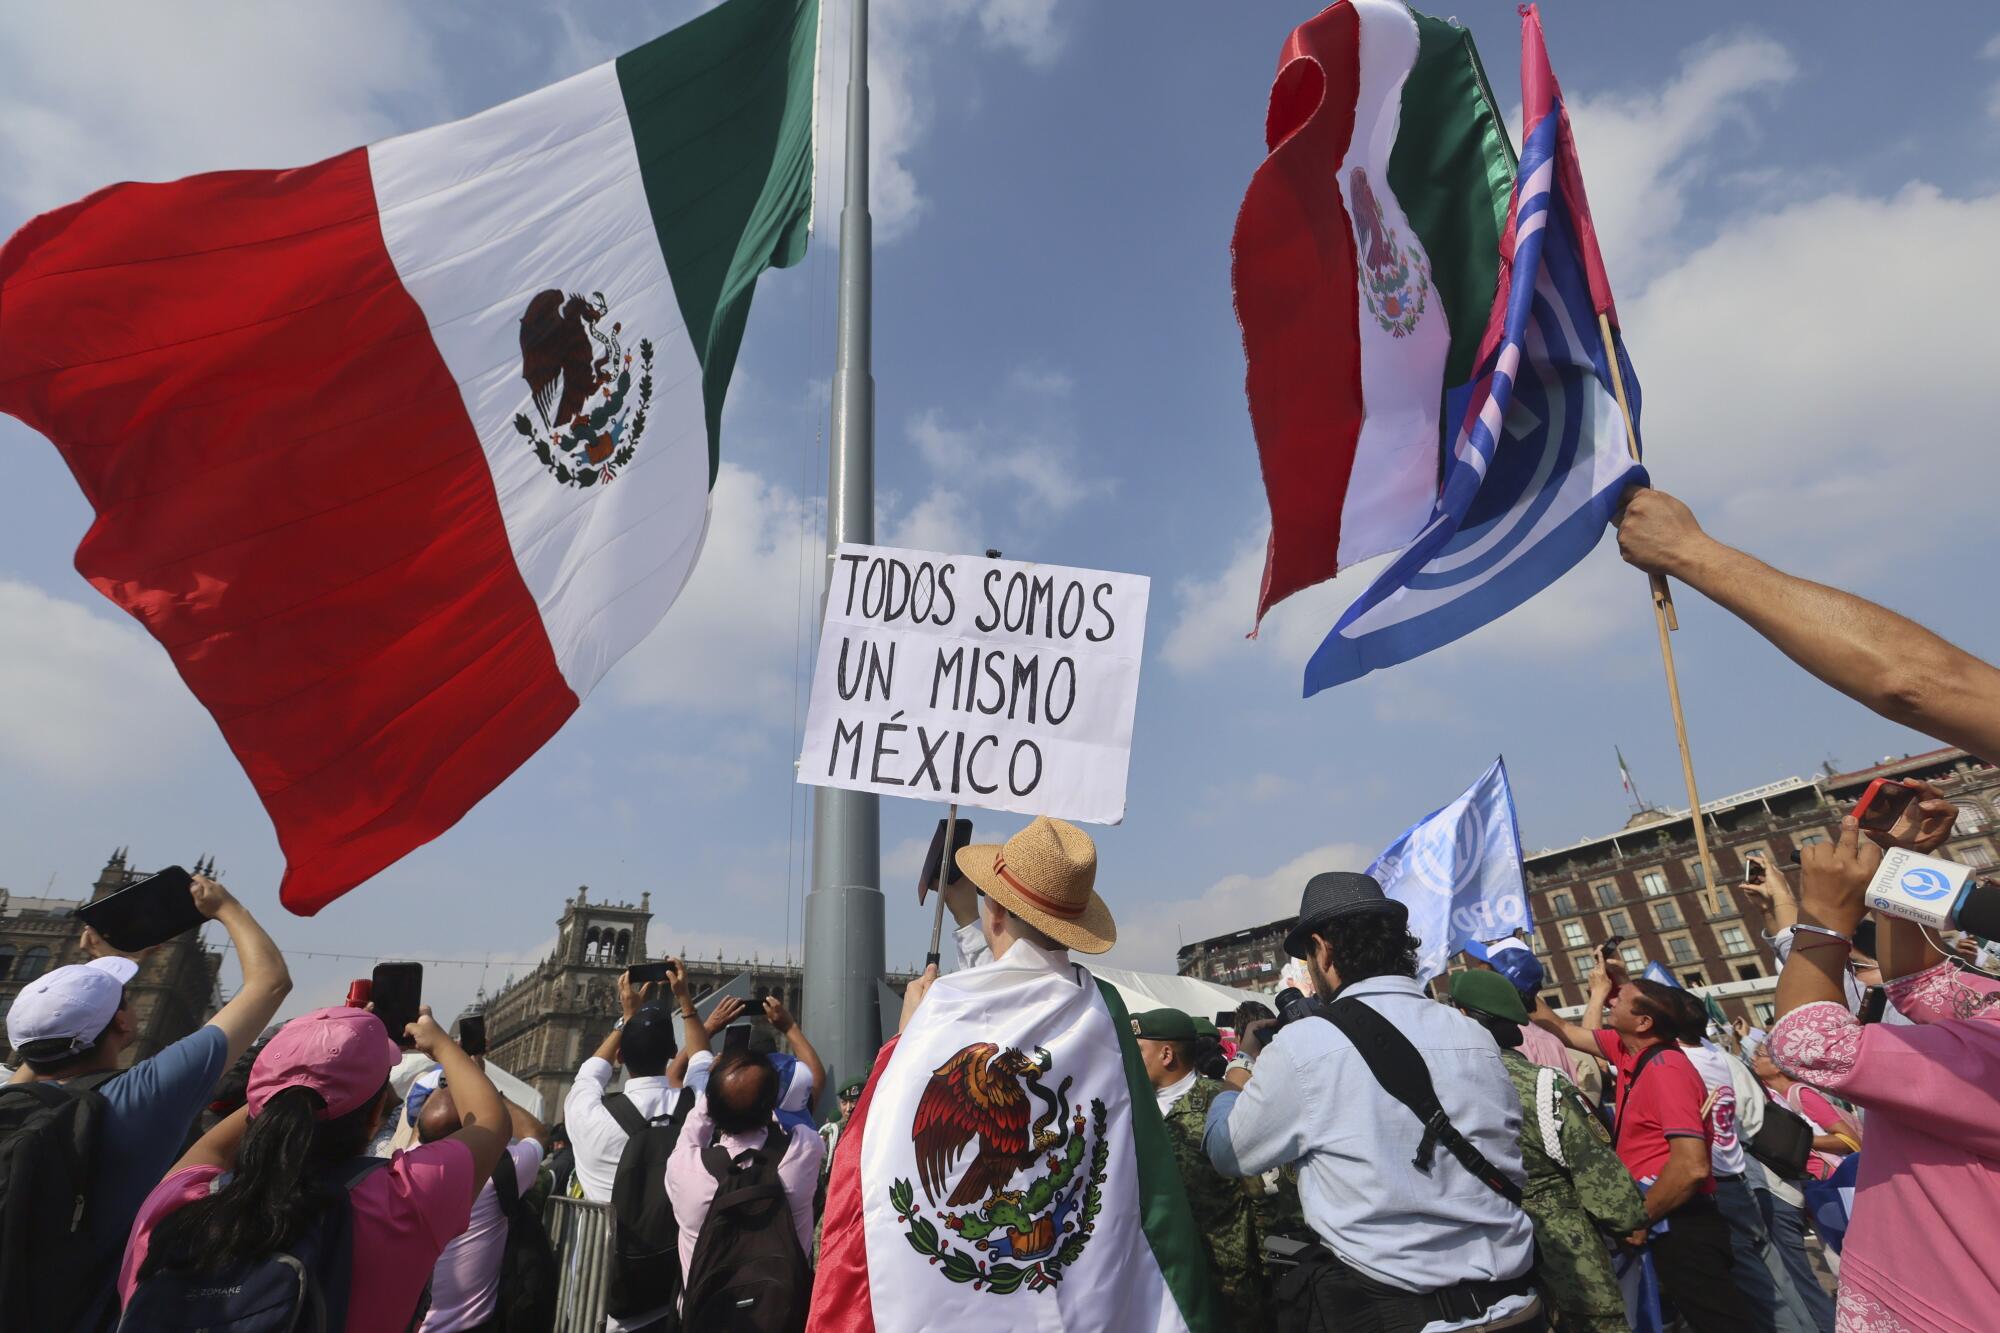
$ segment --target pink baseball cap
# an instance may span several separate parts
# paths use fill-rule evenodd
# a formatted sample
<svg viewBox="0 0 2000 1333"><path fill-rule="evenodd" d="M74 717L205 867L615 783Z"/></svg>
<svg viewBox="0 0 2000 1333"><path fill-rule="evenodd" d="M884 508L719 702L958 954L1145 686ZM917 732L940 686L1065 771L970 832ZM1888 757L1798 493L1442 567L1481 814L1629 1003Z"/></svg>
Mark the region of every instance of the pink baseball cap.
<svg viewBox="0 0 2000 1333"><path fill-rule="evenodd" d="M247 1111L254 1120L272 1096L289 1087L305 1087L319 1094L327 1104L317 1118L331 1120L355 1111L380 1093L402 1053L374 1013L345 1005L318 1010L290 1021L265 1045L253 1064L247 1086Z"/></svg>

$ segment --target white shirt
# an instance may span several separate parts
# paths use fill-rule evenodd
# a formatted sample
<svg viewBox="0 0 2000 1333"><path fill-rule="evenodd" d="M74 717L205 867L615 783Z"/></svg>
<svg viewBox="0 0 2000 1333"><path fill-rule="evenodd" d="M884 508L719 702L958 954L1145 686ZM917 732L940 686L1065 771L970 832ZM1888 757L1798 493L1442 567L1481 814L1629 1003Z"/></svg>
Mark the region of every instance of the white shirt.
<svg viewBox="0 0 2000 1333"><path fill-rule="evenodd" d="M574 1176L587 1200L610 1203L617 1167L628 1137L625 1130L602 1104L605 1090L617 1071L611 1063L595 1056L584 1061L564 1103L564 1116L575 1161ZM650 1120L668 1114L679 1091L664 1076L628 1077L622 1091L640 1114ZM622 1333L629 1328L642 1328L669 1311L667 1307L624 1323L607 1315L606 1326L610 1333Z"/></svg>
<svg viewBox="0 0 2000 1333"><path fill-rule="evenodd" d="M1295 1160L1299 1165L1299 1190L1305 1219L1324 1244L1355 1270L1405 1291L1431 1291L1469 1280L1509 1280L1527 1272L1533 1261L1533 1226L1526 1213L1491 1190L1439 1146L1428 1176L1411 1166L1424 1129L1412 1112L1381 1087L1343 1033L1331 1023L1313 1018L1288 1024L1260 1053L1247 1089L1219 1095L1210 1107L1204 1144L1212 1164L1227 1177L1250 1177ZM1369 1004L1403 1032L1423 1056L1444 1111L1468 1141L1518 1185L1526 1180L1519 1144L1523 1107L1493 1039L1480 1024L1433 1000L1413 978L1375 977L1351 984L1341 993ZM1430 1321L1426 1333L1492 1324L1529 1307L1532 1297L1513 1297L1470 1321Z"/></svg>
<svg viewBox="0 0 2000 1333"><path fill-rule="evenodd" d="M1728 1066L1735 1063L1720 1050L1708 1045L1690 1047L1683 1044L1680 1049L1694 1067L1708 1089L1708 1117L1712 1171L1719 1177L1739 1177L1747 1170L1745 1154L1738 1132L1738 1094Z"/></svg>
<svg viewBox="0 0 2000 1333"><path fill-rule="evenodd" d="M1191 1070L1176 1082L1164 1088L1156 1089L1156 1097L1159 1109L1163 1117L1169 1113L1176 1102L1191 1089L1197 1076L1196 1071Z"/></svg>

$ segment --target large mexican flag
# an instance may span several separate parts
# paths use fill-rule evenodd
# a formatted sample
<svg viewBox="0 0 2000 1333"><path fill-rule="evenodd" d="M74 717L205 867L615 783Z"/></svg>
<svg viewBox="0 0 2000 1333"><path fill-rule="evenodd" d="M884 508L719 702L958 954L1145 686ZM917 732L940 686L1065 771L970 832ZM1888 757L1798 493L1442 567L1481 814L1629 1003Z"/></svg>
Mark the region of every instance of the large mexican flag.
<svg viewBox="0 0 2000 1333"><path fill-rule="evenodd" d="M1074 964L1056 973L1036 965L1030 946L1017 944L999 961L946 975L934 984L907 1030L882 1050L851 1121L839 1137L829 1182L809 1333L922 1333L929 1330L1091 1330L1096 1333L1219 1333L1225 1326L1214 1298L1207 1259L1122 1001L1114 990Z"/></svg>
<svg viewBox="0 0 2000 1333"><path fill-rule="evenodd" d="M1267 112L1267 157L1254 176L1239 212L1233 242L1233 283L1247 359L1246 389L1272 515L1272 533L1256 613L1360 560L1402 548L1425 526L1437 495L1441 453L1440 415L1444 391L1469 379L1492 302L1514 171L1514 156L1469 34L1455 24L1416 13L1398 0L1342 0L1295 30L1284 45Z"/></svg>
<svg viewBox="0 0 2000 1333"><path fill-rule="evenodd" d="M222 172L164 184L118 184L26 224L0 251L0 407L50 437L97 512L75 558L80 572L155 634L218 723L272 816L287 863L283 901L308 914L447 828L551 737L616 660L654 628L690 574L704 538L723 402L759 273L803 256L811 217L817 0L729 0L689 24L606 64L471 118L352 151L299 170Z"/></svg>

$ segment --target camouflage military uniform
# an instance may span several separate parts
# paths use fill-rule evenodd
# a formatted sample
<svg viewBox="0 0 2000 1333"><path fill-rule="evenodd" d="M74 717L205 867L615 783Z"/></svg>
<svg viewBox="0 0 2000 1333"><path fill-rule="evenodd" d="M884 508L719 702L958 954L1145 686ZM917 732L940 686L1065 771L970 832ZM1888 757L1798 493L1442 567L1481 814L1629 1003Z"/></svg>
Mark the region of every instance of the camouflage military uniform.
<svg viewBox="0 0 2000 1333"><path fill-rule="evenodd" d="M1262 1250L1262 1233L1246 1187L1261 1187L1258 1180L1240 1181L1220 1176L1209 1162L1202 1145L1208 1109L1215 1096L1227 1089L1219 1080L1197 1077L1192 1087L1174 1105L1165 1118L1171 1147L1188 1195L1194 1219L1210 1258L1212 1273L1231 1327L1241 1333L1269 1333L1268 1282Z"/></svg>
<svg viewBox="0 0 2000 1333"><path fill-rule="evenodd" d="M1567 1166L1559 1165L1547 1152L1535 1097L1540 1068L1512 1049L1502 1056L1523 1104L1522 1153L1527 1176L1523 1205L1536 1226L1538 1277L1556 1327L1568 1333L1628 1330L1624 1301L1607 1256L1603 1231L1624 1235L1647 1224L1643 1199L1628 1170L1615 1154L1601 1123L1586 1109L1572 1084L1560 1074L1555 1074L1561 1151Z"/></svg>

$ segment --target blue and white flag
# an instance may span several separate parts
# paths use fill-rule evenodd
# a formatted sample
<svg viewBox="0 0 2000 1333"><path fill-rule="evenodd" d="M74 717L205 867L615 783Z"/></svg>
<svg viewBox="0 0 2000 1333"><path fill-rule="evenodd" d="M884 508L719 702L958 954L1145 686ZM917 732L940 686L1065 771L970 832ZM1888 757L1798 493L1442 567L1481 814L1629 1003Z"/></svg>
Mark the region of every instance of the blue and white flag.
<svg viewBox="0 0 2000 1333"><path fill-rule="evenodd" d="M1644 979L1676 989L1685 989L1664 966L1657 961L1649 961L1642 974Z"/></svg>
<svg viewBox="0 0 2000 1333"><path fill-rule="evenodd" d="M1456 800L1407 829L1367 869L1389 896L1409 908L1409 929L1420 941L1419 980L1444 973L1450 956L1477 941L1497 939L1533 924L1524 888L1522 856L1514 804L1502 759L1498 760Z"/></svg>
<svg viewBox="0 0 2000 1333"><path fill-rule="evenodd" d="M1523 604L1573 567L1598 543L1627 486L1646 483L1645 470L1633 461L1609 366L1616 356L1636 424L1639 389L1615 331L1609 348L1600 334L1596 313L1610 304L1595 305L1586 259L1595 255L1581 186L1559 94L1550 75L1546 102L1524 108L1530 128L1522 153L1503 251L1513 254L1495 298L1501 331L1474 381L1446 395L1444 421L1459 423L1438 500L1426 527L1341 617L1305 668L1306 696L1451 643Z"/></svg>

